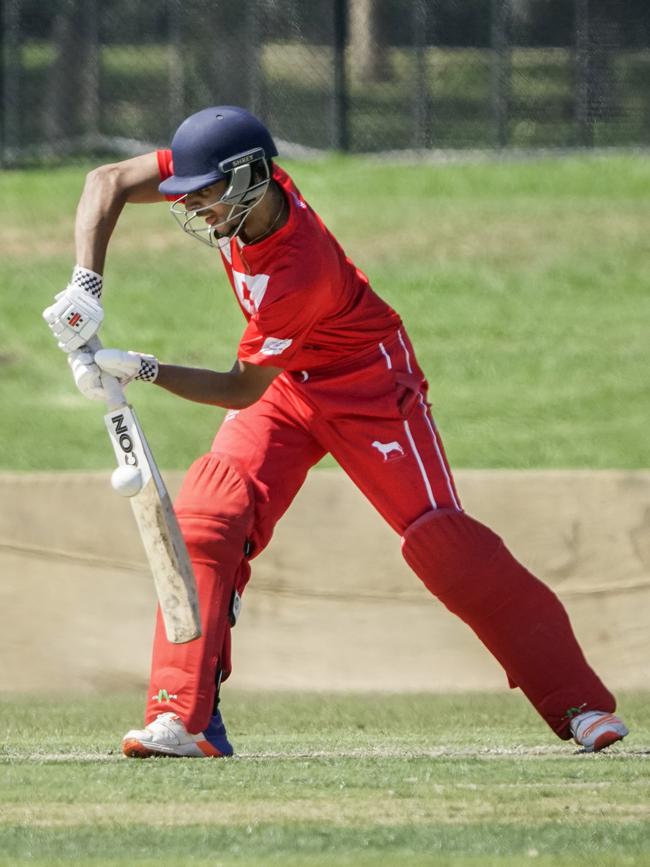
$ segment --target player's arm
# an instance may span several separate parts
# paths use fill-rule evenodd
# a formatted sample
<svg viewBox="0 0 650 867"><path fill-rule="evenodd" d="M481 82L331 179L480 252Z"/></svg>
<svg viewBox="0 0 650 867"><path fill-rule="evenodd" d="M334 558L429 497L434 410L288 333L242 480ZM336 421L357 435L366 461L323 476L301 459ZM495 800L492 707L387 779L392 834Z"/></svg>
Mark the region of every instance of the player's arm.
<svg viewBox="0 0 650 867"><path fill-rule="evenodd" d="M119 162L101 166L88 173L83 191L77 208L75 224L75 243L77 264L98 274L102 274L109 241L125 203L152 203L166 200L158 190L160 177L156 151L147 154Z"/></svg>
<svg viewBox="0 0 650 867"><path fill-rule="evenodd" d="M195 402L232 409L243 409L258 400L282 369L277 367L251 364L237 360L229 372L219 372L211 370L164 364L160 364L154 356L124 350L103 348L93 353L80 354L78 358L72 359L71 365L76 384L82 393L90 399L106 399L101 380L101 373L107 373L116 378L124 386L135 379L156 384L181 397Z"/></svg>
<svg viewBox="0 0 650 867"><path fill-rule="evenodd" d="M67 287L55 297L55 301L43 311L43 315L60 348L68 354L78 351L91 343L101 325L104 315L101 299L103 287L103 271L108 244L122 209L127 202L153 202L165 200L158 190L159 170L156 151L142 156L97 168L89 173L77 209L75 227L76 264Z"/></svg>
<svg viewBox="0 0 650 867"><path fill-rule="evenodd" d="M219 372L206 369L191 368L164 364L160 364L155 384L179 396L192 401L232 409L242 409L257 401L282 369L274 367L249 364L238 360L229 372Z"/></svg>

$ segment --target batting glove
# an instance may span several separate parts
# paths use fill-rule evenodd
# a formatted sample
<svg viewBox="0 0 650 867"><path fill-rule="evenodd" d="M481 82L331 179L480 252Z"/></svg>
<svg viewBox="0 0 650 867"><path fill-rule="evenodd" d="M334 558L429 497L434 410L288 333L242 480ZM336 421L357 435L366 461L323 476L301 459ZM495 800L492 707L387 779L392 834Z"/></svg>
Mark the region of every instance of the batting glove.
<svg viewBox="0 0 650 867"><path fill-rule="evenodd" d="M101 275L80 266L76 265L70 282L64 291L55 296L55 303L45 309L42 314L62 350L67 353L75 351L87 344L99 329L105 315L100 302L103 282Z"/></svg>
<svg viewBox="0 0 650 867"><path fill-rule="evenodd" d="M94 362L94 354L90 346L85 346L68 354L68 363L71 368L76 386L85 397L91 400L108 400L102 384L100 367Z"/></svg>
<svg viewBox="0 0 650 867"><path fill-rule="evenodd" d="M125 351L117 349L101 349L95 353L94 358L95 363L100 369L116 378L123 387L134 379L146 382L155 382L159 369L158 360L153 356L130 351Z"/></svg>
<svg viewBox="0 0 650 867"><path fill-rule="evenodd" d="M99 302L103 291L103 276L82 266L75 265L71 279L68 287L73 286L81 289Z"/></svg>

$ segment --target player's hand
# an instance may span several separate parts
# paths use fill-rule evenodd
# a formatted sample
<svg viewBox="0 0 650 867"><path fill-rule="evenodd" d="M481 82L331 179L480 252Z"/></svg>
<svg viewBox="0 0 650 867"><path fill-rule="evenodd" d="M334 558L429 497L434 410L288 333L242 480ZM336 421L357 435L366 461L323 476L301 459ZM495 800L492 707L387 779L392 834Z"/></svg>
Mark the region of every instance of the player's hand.
<svg viewBox="0 0 650 867"><path fill-rule="evenodd" d="M100 302L103 282L101 275L77 265L74 269L71 281L64 291L55 296L55 302L43 311L44 318L62 350L67 353L75 351L86 345L99 329L105 315Z"/></svg>
<svg viewBox="0 0 650 867"><path fill-rule="evenodd" d="M116 378L123 387L134 379L147 382L155 382L159 368L157 359L153 356L125 350L112 349L102 349L95 353L94 360L100 370L109 374Z"/></svg>
<svg viewBox="0 0 650 867"><path fill-rule="evenodd" d="M84 346L79 349L75 350L68 355L68 362L72 371L76 386L85 397L91 400L108 400L102 384L100 367L94 362L94 353L91 346Z"/></svg>

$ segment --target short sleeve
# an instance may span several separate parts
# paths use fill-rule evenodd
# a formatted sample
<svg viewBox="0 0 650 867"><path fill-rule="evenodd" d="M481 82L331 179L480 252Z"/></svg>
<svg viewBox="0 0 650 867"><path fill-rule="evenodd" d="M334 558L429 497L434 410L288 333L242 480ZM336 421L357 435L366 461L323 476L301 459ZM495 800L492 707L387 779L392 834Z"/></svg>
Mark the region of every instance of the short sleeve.
<svg viewBox="0 0 650 867"><path fill-rule="evenodd" d="M165 180L173 175L173 166L172 153L170 149L161 149L156 152L159 174L161 182ZM169 201L174 201L179 197L167 195L164 197Z"/></svg>

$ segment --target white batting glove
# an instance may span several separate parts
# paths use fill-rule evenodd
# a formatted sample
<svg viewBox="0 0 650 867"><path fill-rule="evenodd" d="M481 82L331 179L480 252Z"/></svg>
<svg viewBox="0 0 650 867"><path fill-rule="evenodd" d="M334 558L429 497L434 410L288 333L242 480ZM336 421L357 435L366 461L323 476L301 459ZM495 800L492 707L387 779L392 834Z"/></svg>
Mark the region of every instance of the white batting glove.
<svg viewBox="0 0 650 867"><path fill-rule="evenodd" d="M87 344L100 328L104 315L100 301L103 282L101 275L80 266L76 265L70 282L64 291L55 296L55 303L45 309L42 314L62 350L67 353L77 350Z"/></svg>
<svg viewBox="0 0 650 867"><path fill-rule="evenodd" d="M76 386L85 397L91 400L99 400L106 401L107 397L101 382L101 370L94 361L94 354L90 346L85 346L70 353L67 359L72 371Z"/></svg>
<svg viewBox="0 0 650 867"><path fill-rule="evenodd" d="M101 349L95 353L94 360L99 369L113 376L124 386L135 379L146 382L155 382L159 369L158 360L153 356L130 351L125 351L117 349Z"/></svg>

